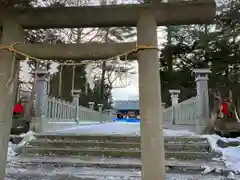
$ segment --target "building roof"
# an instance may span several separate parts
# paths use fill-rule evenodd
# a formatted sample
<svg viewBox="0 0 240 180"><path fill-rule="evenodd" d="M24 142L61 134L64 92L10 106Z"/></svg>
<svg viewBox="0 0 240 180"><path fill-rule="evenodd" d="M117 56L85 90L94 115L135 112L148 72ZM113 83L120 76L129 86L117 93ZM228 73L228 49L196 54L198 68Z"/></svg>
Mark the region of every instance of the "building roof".
<svg viewBox="0 0 240 180"><path fill-rule="evenodd" d="M134 110L139 110L139 100L118 100L114 102L114 109L119 110L125 110L129 109Z"/></svg>

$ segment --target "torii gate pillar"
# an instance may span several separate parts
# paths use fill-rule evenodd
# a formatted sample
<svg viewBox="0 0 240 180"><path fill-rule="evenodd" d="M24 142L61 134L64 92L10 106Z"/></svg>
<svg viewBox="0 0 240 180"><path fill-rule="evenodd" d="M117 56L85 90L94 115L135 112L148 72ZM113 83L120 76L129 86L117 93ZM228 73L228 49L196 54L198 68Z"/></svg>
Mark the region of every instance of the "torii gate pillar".
<svg viewBox="0 0 240 180"><path fill-rule="evenodd" d="M19 61L13 61L14 57L13 53L5 50L0 50L0 179L4 179L5 173L5 168L7 156L7 152L9 139L10 131L12 124L12 117L13 107L16 91L18 77L19 67ZM12 19L6 17L4 23L3 21L2 35L0 38L2 44L6 45L10 45L16 42L23 42L24 35L23 33L23 29L18 25L13 22Z"/></svg>
<svg viewBox="0 0 240 180"><path fill-rule="evenodd" d="M141 134L141 143L142 153L141 157L142 163L142 180L161 180L165 179L165 165L164 148L163 125L163 117L162 112L160 108L162 104L161 101L161 92L160 85L159 66L158 53L157 49L146 49L138 51L139 77L139 86L140 108L141 126L140 124ZM155 19L147 12L143 12L137 25L138 45L148 45L157 46L157 25Z"/></svg>

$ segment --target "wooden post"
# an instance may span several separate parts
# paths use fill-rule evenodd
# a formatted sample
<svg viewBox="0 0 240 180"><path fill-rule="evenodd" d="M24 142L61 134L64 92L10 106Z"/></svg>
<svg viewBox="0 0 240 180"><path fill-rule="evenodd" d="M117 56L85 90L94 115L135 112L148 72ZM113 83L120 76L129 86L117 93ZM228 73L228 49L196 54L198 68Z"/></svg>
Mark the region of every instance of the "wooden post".
<svg viewBox="0 0 240 180"><path fill-rule="evenodd" d="M142 153L141 157L142 163L142 180L161 180L165 179L165 165L164 148L163 125L163 116L161 108L161 92L160 85L159 66L158 53L157 49L147 49L138 51L139 77L139 84L140 106L141 121L140 125L141 133L141 143ZM142 12L140 19L137 25L138 45L148 45L157 46L157 25L155 19L151 15L146 12Z"/></svg>

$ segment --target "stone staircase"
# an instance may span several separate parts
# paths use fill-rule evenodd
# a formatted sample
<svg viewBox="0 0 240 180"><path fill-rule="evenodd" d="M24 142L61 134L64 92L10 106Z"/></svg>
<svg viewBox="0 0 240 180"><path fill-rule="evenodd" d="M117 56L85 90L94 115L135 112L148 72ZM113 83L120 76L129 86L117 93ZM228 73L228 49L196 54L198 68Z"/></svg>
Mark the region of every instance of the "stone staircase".
<svg viewBox="0 0 240 180"><path fill-rule="evenodd" d="M107 169L112 171L122 169L124 169L125 174L133 169L140 172L141 166L141 160L140 162L141 152L140 137L107 136L99 135L61 135L43 134L41 135L36 135L36 139L30 142L23 150L21 155L14 159L15 164L11 163L10 167L19 167L19 163L20 163L29 169L39 168L48 170L52 168L54 171L54 167L61 168L61 172L62 174L65 170L67 175L70 167L76 171L82 171L78 168L94 168ZM210 147L206 139L199 137L165 137L164 139L166 163L166 173L195 174L199 174L204 170L206 165L211 167L215 167L221 169L222 165L212 162L212 158L218 156L217 154L210 152Z"/></svg>
<svg viewBox="0 0 240 180"><path fill-rule="evenodd" d="M70 135L37 135L37 139L30 142L24 150L23 153L28 156L56 156L60 157L73 156L101 156L110 157L141 158L140 137L133 137L111 136L88 136L84 135L80 136ZM215 156L209 152L209 145L206 139L196 137L191 138L187 137L166 137L164 141L165 143L165 153L166 159L193 160L199 159L203 159L207 160Z"/></svg>

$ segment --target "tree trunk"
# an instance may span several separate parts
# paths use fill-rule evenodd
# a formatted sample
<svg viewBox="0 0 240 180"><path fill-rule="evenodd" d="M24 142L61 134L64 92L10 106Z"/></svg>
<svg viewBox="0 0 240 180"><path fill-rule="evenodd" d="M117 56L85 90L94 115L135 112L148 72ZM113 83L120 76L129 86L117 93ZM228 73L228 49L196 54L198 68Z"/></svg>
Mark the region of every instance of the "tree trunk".
<svg viewBox="0 0 240 180"><path fill-rule="evenodd" d="M100 101L103 105L104 103L104 94L105 80L106 66L106 61L103 61L102 66L101 82L100 89Z"/></svg>
<svg viewBox="0 0 240 180"><path fill-rule="evenodd" d="M173 63L172 48L172 28L173 27L169 26L167 28L167 42L169 50L168 54L167 59L168 72L171 73L173 72Z"/></svg>

